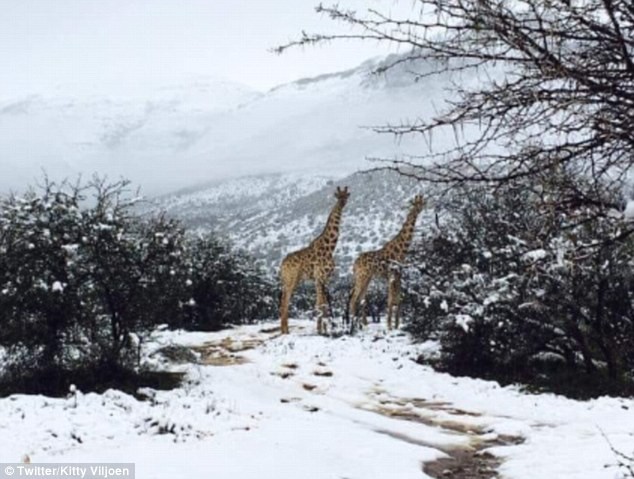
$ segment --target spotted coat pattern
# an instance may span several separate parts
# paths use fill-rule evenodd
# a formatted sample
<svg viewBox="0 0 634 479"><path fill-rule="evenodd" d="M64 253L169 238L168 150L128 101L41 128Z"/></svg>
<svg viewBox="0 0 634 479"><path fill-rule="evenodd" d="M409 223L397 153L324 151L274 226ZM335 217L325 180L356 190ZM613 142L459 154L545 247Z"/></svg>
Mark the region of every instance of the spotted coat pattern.
<svg viewBox="0 0 634 479"><path fill-rule="evenodd" d="M337 201L330 213L324 231L306 247L300 250L291 253L284 258L281 264L280 271L282 290L280 305L281 334L288 334L289 330L288 320L290 299L299 282L306 280L311 280L315 281L316 293L317 327L319 335L326 332L326 327L323 319L326 314L327 297L326 292L326 285L335 266L333 255L338 240L342 211L345 206L349 196L348 187L342 189L338 187L335 193Z"/></svg>
<svg viewBox="0 0 634 479"><path fill-rule="evenodd" d="M373 278L377 277L386 279L388 286L388 300L387 323L388 329L392 329L392 315L395 320L395 327L399 328L400 312L401 278L400 267L404 260L412 240L416 221L424 205L424 201L421 195L416 195L412 201L409 212L403 225L397 235L378 250L361 253L354 262L353 269L354 282L348 306L348 317L356 321L358 312L356 308L360 305L365 306L365 298L369 284ZM364 323L368 323L364 309L362 316Z"/></svg>

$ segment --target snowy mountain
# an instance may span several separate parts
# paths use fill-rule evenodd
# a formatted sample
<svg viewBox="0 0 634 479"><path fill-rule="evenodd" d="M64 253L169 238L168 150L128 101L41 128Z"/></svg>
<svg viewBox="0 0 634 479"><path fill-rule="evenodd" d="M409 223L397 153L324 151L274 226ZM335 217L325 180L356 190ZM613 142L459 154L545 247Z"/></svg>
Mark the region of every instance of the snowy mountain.
<svg viewBox="0 0 634 479"><path fill-rule="evenodd" d="M356 253L379 246L393 236L400 228L409 207L409 201L415 194L424 192L416 181L388 171L376 171L369 173L357 173L341 178L300 174L261 175L222 181L158 198L154 203L154 207L182 220L187 227L194 231L216 231L260 259L273 271L284 255L307 244L322 231L331 208L335 203L333 194L337 186L349 186L351 196L344 211L337 250L338 266L341 273L347 273ZM418 221L420 227L433 217L433 210L428 208Z"/></svg>
<svg viewBox="0 0 634 479"><path fill-rule="evenodd" d="M180 85L165 85L108 93L76 92L71 88L61 88L47 94L0 100L0 190L19 189L39 175L42 168L54 177L88 175L97 172L115 177L124 176L152 191L180 181L191 182L191 177L181 175L179 159L198 138L204 135L209 127L222 112L258 98L260 94L243 86L203 77ZM170 175L171 179L165 182L162 177Z"/></svg>
<svg viewBox="0 0 634 479"><path fill-rule="evenodd" d="M305 245L320 232L334 200L332 194L336 185L349 185L353 194L345 212L338 252L346 269L356 251L378 246L398 231L410 200L419 190L417 183L389 173L354 174L369 165L367 157L393 157L401 153L421 153L426 144L418 139L403 138L397 142L392 136L376 134L369 126L396 124L433 114L441 105L447 78L425 78L418 82L411 81L414 65L400 66L382 74L372 73L395 57L368 61L352 70L295 81L261 94L242 86L207 78L172 86L157 85L120 93L77 92L75 96L52 94L0 101L0 191L20 188L37 177L42 166L54 177L97 172L113 177L126 176L148 196L162 194L155 204L183 220L190 228L217 231L266 261L273 268L287 252ZM434 136L434 145L451 139ZM423 63L416 66L419 73L430 65ZM163 195L179 189L177 194Z"/></svg>
<svg viewBox="0 0 634 479"><path fill-rule="evenodd" d="M197 79L184 84L165 86L143 86L135 91L101 93L97 90L82 92L67 88L50 93L17 98L0 98L0 192L20 188L33 181L43 167L53 176L100 173L115 177L124 176L141 186L145 194L159 194L207 181L267 173L299 172L343 177L366 165L366 157L392 157L400 152L420 153L425 143L406 139L396 142L392 136L377 135L367 127L389 123L396 124L430 114L440 108L446 83L441 77L412 82L411 66L380 75L371 74L384 59L366 62L353 70L301 80L260 93L238 85L212 79ZM435 144L444 140L435 136Z"/></svg>

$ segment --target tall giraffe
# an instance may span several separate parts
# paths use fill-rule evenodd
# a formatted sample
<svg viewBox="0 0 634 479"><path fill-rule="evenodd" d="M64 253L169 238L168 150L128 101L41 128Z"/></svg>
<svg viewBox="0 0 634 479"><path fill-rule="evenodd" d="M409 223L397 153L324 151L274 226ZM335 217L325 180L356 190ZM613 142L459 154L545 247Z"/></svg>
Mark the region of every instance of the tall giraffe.
<svg viewBox="0 0 634 479"><path fill-rule="evenodd" d="M412 239L416 221L424 205L424 201L421 195L416 195L411 203L410 210L402 227L396 236L384 245L381 249L360 254L353 264L354 283L348 306L348 317L355 321L357 305L364 302L368 286L373 277L381 277L387 279L388 285L388 306L387 322L388 330L392 330L392 314L395 318L395 328L399 327L400 310L399 312L400 300L401 277L399 267L404 260ZM367 320L364 316L364 324Z"/></svg>
<svg viewBox="0 0 634 479"><path fill-rule="evenodd" d="M323 232L305 248L291 253L285 257L281 264L280 273L282 285L282 292L280 306L281 334L288 334L289 330L288 322L289 304L293 293L299 282L305 279L311 279L315 281L316 292L317 328L319 334L326 333L326 328L323 319L326 313L326 284L335 266L333 257L333 253L337 243L342 211L349 197L348 187L341 188L337 187L335 194L337 201L331 211Z"/></svg>

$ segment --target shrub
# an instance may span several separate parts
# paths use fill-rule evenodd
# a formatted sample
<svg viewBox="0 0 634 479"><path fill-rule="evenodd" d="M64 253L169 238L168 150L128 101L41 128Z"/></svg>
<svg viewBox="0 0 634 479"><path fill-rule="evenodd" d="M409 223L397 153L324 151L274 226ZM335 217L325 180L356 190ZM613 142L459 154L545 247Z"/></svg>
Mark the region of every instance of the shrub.
<svg viewBox="0 0 634 479"><path fill-rule="evenodd" d="M178 260L183 234L177 224L159 217L141 220L131 213L136 200L129 196L126 182L110 184L96 180L86 186L46 183L41 192L33 190L21 197L13 196L3 201L0 207L0 322L3 326L0 332L0 345L6 348L5 383L20 384L21 390L64 391L73 376L91 382L107 382L138 365L140 347L147 333L163 316L174 310L178 290L171 277Z"/></svg>
<svg viewBox="0 0 634 479"><path fill-rule="evenodd" d="M246 256L233 252L213 238L190 240L177 222L160 215L141 217L135 208L138 200L130 193L127 182L110 183L97 179L86 185L56 184L46 181L41 190L31 190L23 196L12 196L0 202L0 348L4 348L4 363L0 373L0 393L23 392L64 393L72 382L87 390L134 383L139 374L141 346L158 323L216 329L227 323L248 321L266 314L271 301L267 283Z"/></svg>
<svg viewBox="0 0 634 479"><path fill-rule="evenodd" d="M438 337L442 348L439 367L453 373L473 375L558 387L557 376L582 371L590 380L576 382L580 389L566 391L571 396L630 391L632 378L627 376L634 365L634 276L633 272L634 238L620 235L619 222L609 215L587 215L592 219L580 225L569 217L575 213L548 208L548 183L537 185L517 181L492 191L484 187L466 186L445 205L442 224L430 231L415 250L416 269L407 278L408 302L415 317L408 327L419 338Z"/></svg>
<svg viewBox="0 0 634 479"><path fill-rule="evenodd" d="M227 244L214 237L208 236L195 239L188 242L186 251L187 259L185 263L188 289L190 299L183 315L171 323L175 326L211 331L220 329L228 324L241 324L275 316L276 309L274 287L266 277L261 268L254 263L253 259L244 253L232 251Z"/></svg>

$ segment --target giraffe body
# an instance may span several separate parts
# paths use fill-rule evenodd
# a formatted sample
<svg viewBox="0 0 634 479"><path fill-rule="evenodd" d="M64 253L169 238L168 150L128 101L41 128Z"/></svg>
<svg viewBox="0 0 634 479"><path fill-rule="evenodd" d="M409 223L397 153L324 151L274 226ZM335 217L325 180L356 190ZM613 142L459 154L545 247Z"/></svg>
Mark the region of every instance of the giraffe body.
<svg viewBox="0 0 634 479"><path fill-rule="evenodd" d="M399 328L400 313L401 274L400 269L412 240L415 224L424 204L423 196L417 195L412 202L408 215L401 229L397 235L380 249L363 253L358 256L354 263L353 269L354 283L348 306L348 317L355 321L359 304L363 306L362 316L365 324L367 322L365 307L365 296L371 280L376 277L386 279L388 284L387 319L388 329L392 329L392 319L394 315L395 327Z"/></svg>
<svg viewBox="0 0 634 479"><path fill-rule="evenodd" d="M311 280L315 282L316 294L317 328L319 334L325 333L326 329L323 319L326 314L327 297L326 286L330 276L335 266L333 255L338 239L342 211L347 201L349 194L347 187L342 189L338 187L335 193L337 201L330 214L323 232L306 247L287 255L281 263L280 274L282 285L282 293L280 305L281 332L286 335L289 331L288 320L290 300L294 291L299 283L305 280Z"/></svg>

